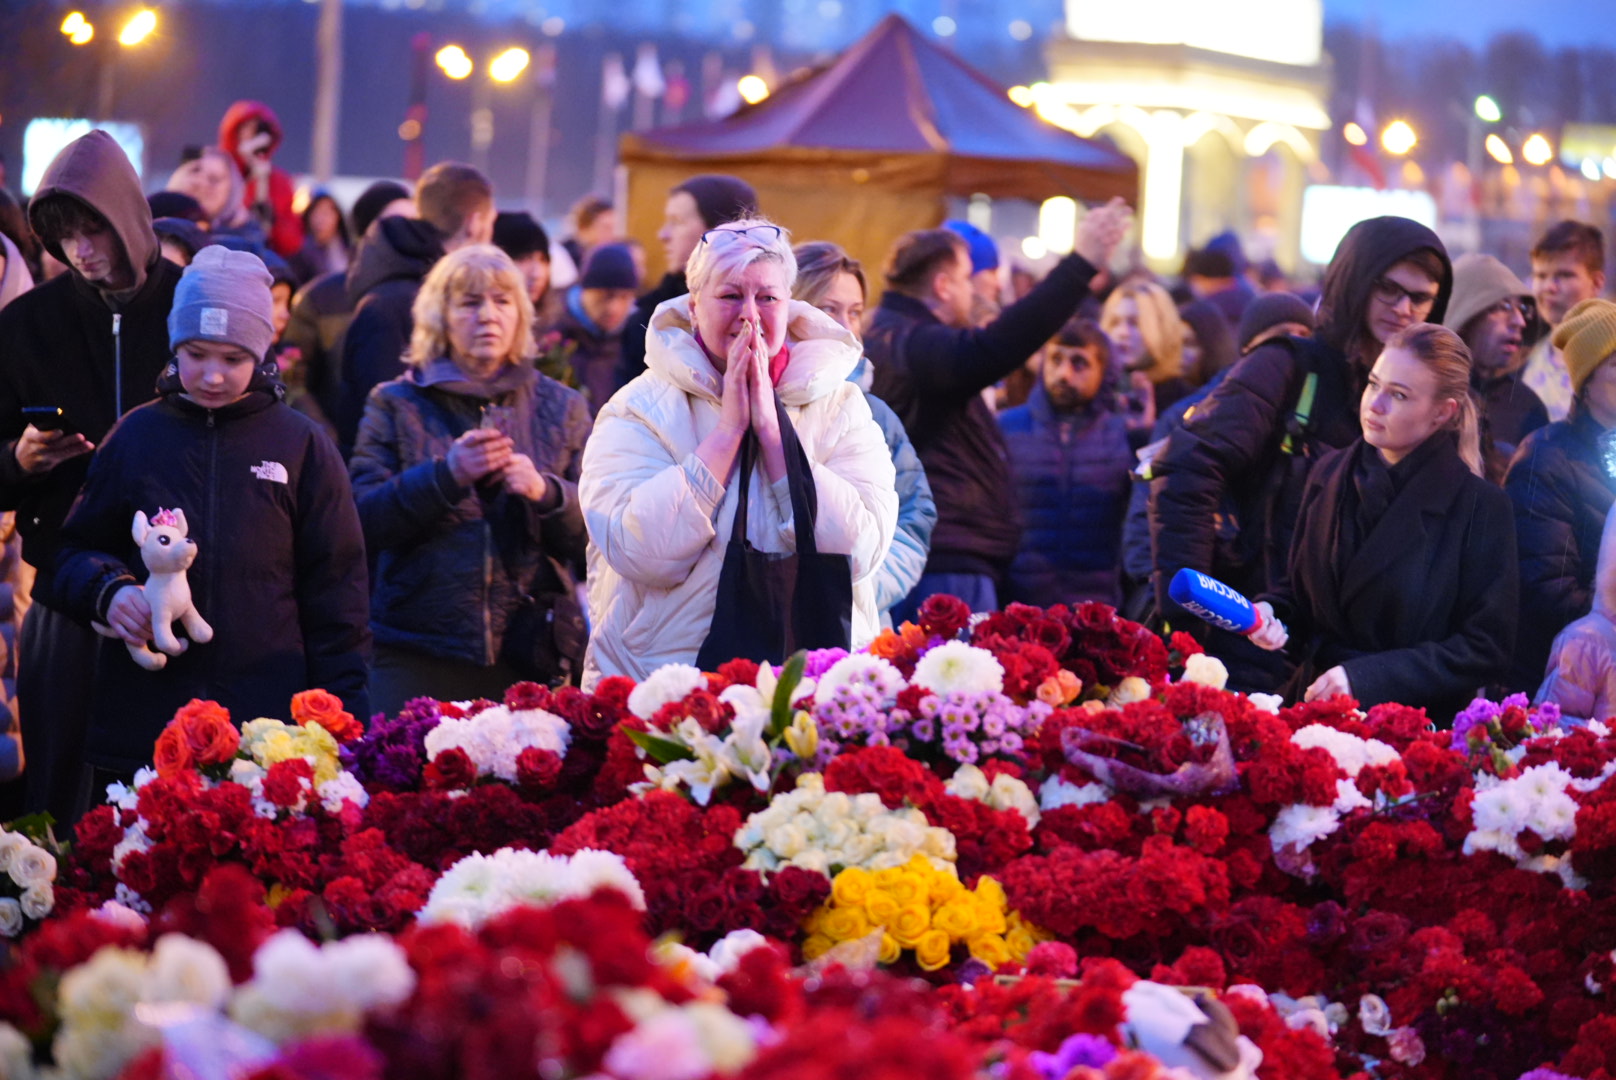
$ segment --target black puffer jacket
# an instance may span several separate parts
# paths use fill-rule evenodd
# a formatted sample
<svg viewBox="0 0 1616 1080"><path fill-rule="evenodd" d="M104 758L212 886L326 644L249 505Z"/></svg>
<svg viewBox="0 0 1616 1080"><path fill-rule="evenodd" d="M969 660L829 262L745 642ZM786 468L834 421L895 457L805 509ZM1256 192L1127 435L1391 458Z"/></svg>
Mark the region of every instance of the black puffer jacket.
<svg viewBox="0 0 1616 1080"><path fill-rule="evenodd" d="M1327 450L1347 445L1360 436L1359 401L1376 344L1366 336L1365 323L1375 284L1388 269L1423 248L1438 254L1445 269L1429 321L1441 322L1452 286L1452 271L1442 243L1430 229L1406 218L1380 217L1355 224L1340 243L1325 276L1314 339L1288 339L1263 346L1238 361L1229 374L1174 432L1152 468L1152 544L1158 591L1165 612L1179 611L1165 600L1165 585L1180 568L1189 567L1217 575L1249 595L1258 595L1282 575L1310 462ZM1238 507L1239 538L1235 565L1215 559L1215 528L1226 493ZM1293 453L1284 453L1283 445L1309 370L1318 376L1310 422L1293 442Z"/></svg>
<svg viewBox="0 0 1616 1080"><path fill-rule="evenodd" d="M1566 420L1554 422L1527 435L1504 481L1514 508L1521 581L1520 624L1511 681L1511 687L1531 692L1542 680L1553 639L1560 629L1590 612L1602 530L1616 494L1616 480L1604 466L1598 441L1603 430L1579 403Z"/></svg>
<svg viewBox="0 0 1616 1080"><path fill-rule="evenodd" d="M350 466L366 539L378 559L372 625L377 642L485 667L497 661L508 621L526 593L538 595L554 585L546 557L571 565L584 559L586 535L576 489L584 444L592 423L583 396L526 367L509 367L488 386L467 380L450 361L440 360L372 391ZM538 504L502 492L495 483L462 488L452 476L445 458L454 440L480 423L482 407L491 403L513 409L506 431L548 481L546 503Z"/></svg>
<svg viewBox="0 0 1616 1080"><path fill-rule="evenodd" d="M57 194L74 198L105 216L137 271L137 284L129 296L109 296L70 271L21 295L0 314L0 510L15 510L25 561L40 571L32 596L54 607L51 578L60 528L84 480L91 458L87 455L66 462L40 477L25 474L16 461L15 444L27 425L20 412L24 406L55 406L64 410L67 422L98 446L121 413L156 397L156 381L171 357L166 322L181 269L160 257L148 207L135 172L122 152L105 132L92 132L76 141L52 163L35 195L35 202Z"/></svg>
<svg viewBox="0 0 1616 1080"><path fill-rule="evenodd" d="M623 386L646 371L646 338L651 316L659 305L667 300L684 295L689 291L685 272L668 272L655 287L640 297L621 331L621 361L617 376L617 387ZM597 412L603 402L592 403Z"/></svg>
<svg viewBox="0 0 1616 1080"><path fill-rule="evenodd" d="M434 226L422 220L390 216L377 221L368 232L345 282L353 314L343 338L336 413L331 417L345 456L351 452L371 388L398 376L404 369L403 358L413 329L412 307L424 278L444 253L442 238Z"/></svg>
<svg viewBox="0 0 1616 1080"><path fill-rule="evenodd" d="M80 620L104 620L109 601L143 564L130 536L134 512L183 509L199 554L187 575L195 606L215 632L208 644L195 644L155 674L136 666L120 640L104 639L95 679L88 760L103 767L128 771L150 761L156 737L177 709L193 698L217 700L239 724L260 716L285 717L292 694L312 687L330 690L354 716L367 717L368 589L363 542L349 484L336 448L317 425L281 402L272 364L259 369L247 398L212 411L179 397L177 378L165 373L162 399L130 412L96 454L83 492L64 526L56 586L64 611Z"/></svg>
<svg viewBox="0 0 1616 1080"><path fill-rule="evenodd" d="M1075 253L1062 260L1032 291L983 328L957 328L943 324L922 301L890 290L883 295L864 341L874 371L872 393L887 403L902 421L922 462L939 510L927 566L928 572L965 572L1002 576L1017 552L1021 531L1004 438L980 392L1016 370L1054 335L1085 299L1095 268Z"/></svg>

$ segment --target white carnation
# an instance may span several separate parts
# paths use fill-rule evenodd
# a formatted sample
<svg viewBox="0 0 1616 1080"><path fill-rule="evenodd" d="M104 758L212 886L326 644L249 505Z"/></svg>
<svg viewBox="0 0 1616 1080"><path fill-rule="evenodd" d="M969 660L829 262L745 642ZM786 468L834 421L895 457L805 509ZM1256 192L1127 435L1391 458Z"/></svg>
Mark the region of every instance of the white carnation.
<svg viewBox="0 0 1616 1080"><path fill-rule="evenodd" d="M734 971L744 955L758 948L768 946L768 939L753 929L740 929L731 932L714 944L706 955L720 974Z"/></svg>
<svg viewBox="0 0 1616 1080"><path fill-rule="evenodd" d="M683 664L663 665L630 693L627 704L631 712L640 719L651 720L664 705L679 701L694 691L707 688L706 676L696 667Z"/></svg>
<svg viewBox="0 0 1616 1080"><path fill-rule="evenodd" d="M361 934L322 946L321 957L335 995L363 1011L397 1006L407 1000L415 989L416 977L403 951L390 936L378 934Z"/></svg>
<svg viewBox="0 0 1616 1080"><path fill-rule="evenodd" d="M644 892L620 856L610 852L587 850L568 856L506 848L487 856L476 852L460 860L439 878L417 920L423 923L452 922L473 929L506 910L522 904L548 905L563 899L587 897L599 889L609 888L624 892L638 909L645 910Z"/></svg>
<svg viewBox="0 0 1616 1080"><path fill-rule="evenodd" d="M1288 847L1299 850L1306 849L1315 842L1335 832L1339 825L1339 817L1331 807L1319 807L1303 804L1294 804L1285 807L1278 813L1270 830L1271 847L1276 853Z"/></svg>
<svg viewBox="0 0 1616 1080"><path fill-rule="evenodd" d="M150 1003L185 1003L198 1005L210 1010L220 1010L230 995L232 985L226 962L212 946L181 934L169 933L159 938L153 951L142 992L142 1001Z"/></svg>
<svg viewBox="0 0 1616 1080"><path fill-rule="evenodd" d="M932 648L920 659L915 668L912 683L940 695L957 692L970 693L997 693L1003 690L1003 668L991 652L960 641L949 641Z"/></svg>
<svg viewBox="0 0 1616 1080"><path fill-rule="evenodd" d="M1097 781L1075 786L1057 775L1047 778L1040 788L1039 805L1044 813L1066 806L1084 806L1108 801L1112 794L1109 788Z"/></svg>
<svg viewBox="0 0 1616 1080"><path fill-rule="evenodd" d="M1343 771L1355 779L1365 766L1384 766L1400 759L1395 749L1379 740L1361 738L1321 724L1311 724L1303 727L1292 735L1291 743L1303 748L1320 747L1329 752Z"/></svg>
<svg viewBox="0 0 1616 1080"><path fill-rule="evenodd" d="M1228 678L1228 670L1221 660L1206 653L1198 653L1186 658L1183 681L1195 683L1219 690L1226 688Z"/></svg>
<svg viewBox="0 0 1616 1080"><path fill-rule="evenodd" d="M947 793L963 799L985 802L990 789L990 783L985 774L980 768L972 764L965 764L960 767L944 786Z"/></svg>
<svg viewBox="0 0 1616 1080"><path fill-rule="evenodd" d="M368 792L356 777L347 772L340 772L336 777L319 786L318 795L325 810L331 814L339 814L343 803L350 802L360 809L364 809L368 804L370 796Z"/></svg>

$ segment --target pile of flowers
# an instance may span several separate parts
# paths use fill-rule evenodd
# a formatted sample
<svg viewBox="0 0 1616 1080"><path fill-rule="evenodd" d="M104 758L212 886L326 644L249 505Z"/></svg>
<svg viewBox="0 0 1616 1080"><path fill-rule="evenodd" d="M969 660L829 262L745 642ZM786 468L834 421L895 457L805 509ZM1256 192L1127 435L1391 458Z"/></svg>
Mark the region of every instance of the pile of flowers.
<svg viewBox="0 0 1616 1080"><path fill-rule="evenodd" d="M274 1080L328 1075L290 1061L316 1033L243 1020L259 954L269 941L394 941L416 979L405 998L367 1004L332 1030L367 1062L421 1061L411 1076L485 1075L507 1067L493 1047L539 1046L512 1075L751 1076L904 1075L894 1041L929 1075L1141 1079L1181 1065L1172 1046L1201 1046L1203 1076L1252 1069L1260 1080L1354 1076L1516 1080L1538 1068L1590 1080L1616 1075L1616 734L1516 700L1475 703L1445 732L1417 710L1337 698L1295 706L1226 690L1226 672L1182 634L1164 641L1102 605L1010 608L975 620L960 602L940 596L862 653L814 651L778 667L736 659L713 672L667 667L640 684L607 678L590 693L517 684L498 702L416 702L361 726L326 694L298 695L287 721L251 718L239 728L211 702L187 705L160 738L156 763L85 818L47 888L51 909L0 961L0 1018L43 1056L61 1030L70 1062L115 1044L145 1062L158 1045L81 986L108 986L139 1007L160 937L179 933L213 948L229 973L230 991L183 1002L266 1039ZM141 954L111 957L67 999L55 992L103 946ZM1210 992L1191 1010L1150 985ZM578 953L615 974L580 981ZM0 907L27 887L0 875ZM162 1053L186 1053L165 1030Z"/></svg>

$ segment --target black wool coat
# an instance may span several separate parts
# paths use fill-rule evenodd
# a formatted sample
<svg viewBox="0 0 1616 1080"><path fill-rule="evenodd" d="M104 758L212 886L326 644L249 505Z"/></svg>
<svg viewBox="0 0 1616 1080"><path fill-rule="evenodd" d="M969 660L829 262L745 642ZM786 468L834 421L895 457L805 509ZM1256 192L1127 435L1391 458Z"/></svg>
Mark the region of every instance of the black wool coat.
<svg viewBox="0 0 1616 1080"><path fill-rule="evenodd" d="M1468 705L1477 690L1499 679L1513 651L1519 589L1513 516L1507 494L1468 470L1451 435L1438 434L1440 441L1410 474L1377 523L1356 545L1343 539L1343 523L1356 504L1353 475L1360 455L1378 453L1361 440L1323 457L1308 478L1289 562L1289 580L1267 597L1292 628L1292 647L1304 660L1292 685L1299 695L1317 675L1339 664L1344 667L1354 696L1365 708L1389 701L1427 709L1440 724Z"/></svg>

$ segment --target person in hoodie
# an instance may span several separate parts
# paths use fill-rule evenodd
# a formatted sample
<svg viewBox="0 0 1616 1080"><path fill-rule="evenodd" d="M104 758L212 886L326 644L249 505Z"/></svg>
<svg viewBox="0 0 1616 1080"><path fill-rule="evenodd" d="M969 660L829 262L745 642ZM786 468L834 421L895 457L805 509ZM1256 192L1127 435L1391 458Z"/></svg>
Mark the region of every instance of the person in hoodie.
<svg viewBox="0 0 1616 1080"><path fill-rule="evenodd" d="M1161 611L1174 627L1191 630L1229 667L1232 684L1244 690L1272 691L1289 677L1289 664L1240 637L1187 618L1165 595L1169 580L1183 567L1214 575L1249 597L1264 592L1284 571L1308 469L1321 453L1349 444L1362 433L1357 405L1371 367L1387 339L1417 322L1442 320L1452 288L1452 268L1442 242L1429 228L1404 218L1388 216L1361 221L1346 232L1326 272L1314 338L1274 340L1242 358L1169 439L1153 463L1151 518L1155 584Z"/></svg>
<svg viewBox="0 0 1616 1080"><path fill-rule="evenodd" d="M901 422L891 408L869 391L873 377L868 359L863 357L849 378L863 390L872 415L881 429L894 465L896 490L899 501L898 519L891 547L878 572L875 583L875 603L885 626L891 623L890 610L908 595L923 574L938 510L925 471ZM839 246L825 241L796 245L794 252L799 267L792 296L817 308L859 339L862 335L861 326L867 298L867 282L862 265Z"/></svg>
<svg viewBox="0 0 1616 1080"><path fill-rule="evenodd" d="M1010 469L1024 526L1020 547L1009 569L1007 599L1042 606L1098 601L1117 606L1121 603L1121 540L1130 487L1129 470L1132 463L1126 420L1109 406L1103 391L1109 376L1110 343L1093 321L1077 318L1065 324L1043 350L1041 377L1026 404L1002 412L998 418L1009 451Z"/></svg>
<svg viewBox="0 0 1616 1080"><path fill-rule="evenodd" d="M1545 405L1523 379L1523 335L1536 320L1535 303L1529 288L1496 257L1470 252L1454 261L1454 287L1444 324L1462 336L1474 359L1474 388L1482 402L1482 446L1489 480L1500 485L1516 449L1527 435L1550 422Z"/></svg>
<svg viewBox="0 0 1616 1080"><path fill-rule="evenodd" d="M372 624L377 644L370 691L375 707L390 713L422 694L446 699L499 698L510 684L527 678L559 683L575 674L581 655L557 655L550 670L533 670L534 652L518 653L532 635L523 630L522 608L546 602L553 617L572 590L570 568L584 558L584 531L576 485L591 418L582 396L534 370L533 312L524 279L512 259L493 245L472 245L448 254L429 273L416 301L408 372L372 391L350 465L360 516L377 564ZM564 651L561 621L553 623L558 653ZM578 625L576 647L581 652L583 629Z"/></svg>
<svg viewBox="0 0 1616 1080"><path fill-rule="evenodd" d="M282 142L283 130L276 114L267 104L242 99L232 104L221 119L218 135L218 146L229 155L245 186L237 196L263 229L270 249L283 258L290 258L298 253L303 244L303 223L293 209L295 186L290 175L272 165L272 157Z"/></svg>
<svg viewBox="0 0 1616 1080"><path fill-rule="evenodd" d="M63 527L54 587L68 615L108 626L118 637L103 639L95 672L86 760L97 771L127 775L151 760L156 738L178 709L193 699L216 700L238 723L284 714L292 695L312 687L328 690L356 717L369 717L366 694L368 583L362 534L344 467L331 442L315 424L286 406L270 348L273 337L270 275L257 255L213 245L202 250L180 280L167 321L174 358L157 382L161 398L135 409L119 423L94 458L83 490ZM182 511L198 553L187 574L193 603L214 632L207 642L192 641L155 673L136 664L124 646L150 642L153 628L130 528L137 510L160 522L164 512Z"/></svg>
<svg viewBox="0 0 1616 1080"><path fill-rule="evenodd" d="M90 679L95 667L97 636L64 612L52 586L61 526L85 477L91 453L124 412L155 397L157 380L170 358L167 319L181 270L162 258L136 170L110 135L97 129L72 142L48 165L29 208L32 228L53 256L71 269L21 295L0 313L0 510L16 510L24 560L39 572L20 636L18 701L28 756L26 803L31 811L48 810L62 822L70 820L78 799ZM42 430L23 415L25 406L61 409L61 430Z"/></svg>
<svg viewBox="0 0 1616 1080"><path fill-rule="evenodd" d="M339 446L349 455L370 389L401 374L412 331L412 307L427 273L443 256L468 245L490 243L496 214L491 183L480 171L468 165L445 161L430 168L421 177L415 193L415 217L383 218L368 235L346 282L355 313L344 337L337 408L330 416L338 433Z"/></svg>
<svg viewBox="0 0 1616 1080"><path fill-rule="evenodd" d="M1545 675L1533 701L1537 705L1552 703L1559 706L1564 716L1587 720L1606 721L1616 715L1616 509L1607 514L1601 536L1591 612L1568 625L1554 638Z"/></svg>
<svg viewBox="0 0 1616 1080"><path fill-rule="evenodd" d="M722 174L705 174L692 177L670 190L665 207L664 223L657 236L664 249L667 270L659 284L640 298L622 331L622 360L618 383L623 386L646 371L647 333L652 314L664 302L687 293L686 265L704 233L730 221L749 216L759 210L756 191L742 179Z"/></svg>
<svg viewBox="0 0 1616 1080"><path fill-rule="evenodd" d="M283 344L299 350L305 362L309 392L323 415L329 419L337 413L343 341L354 312L346 281L355 264L351 263L348 270L328 272L303 285L294 296ZM373 182L354 202L352 213L356 255L374 221L390 216L412 217L415 209L410 189L396 181L385 180Z"/></svg>
<svg viewBox="0 0 1616 1080"><path fill-rule="evenodd" d="M593 627L585 662L584 689L614 673L642 681L660 666L695 661L712 627L722 569L740 501L740 451L750 432L762 461L749 480L746 535L757 550L786 553L797 549L778 401L793 425L810 465L817 502L814 536L819 552L849 556L852 584L851 636L854 648L869 643L881 629L873 583L892 541L898 510L892 458L860 388L847 380L862 356L857 339L827 315L790 295L798 267L785 230L761 219L741 219L700 236L689 262L690 295L663 302L653 316L648 341L648 370L615 395L601 411L585 451L579 490L589 535L589 601Z"/></svg>
<svg viewBox="0 0 1616 1080"><path fill-rule="evenodd" d="M583 392L593 417L618 389L622 331L633 309L640 282L631 252L625 244L613 243L597 246L587 256L579 281L565 291L562 312L550 325L539 330L541 348L560 358L565 366L564 381Z"/></svg>

